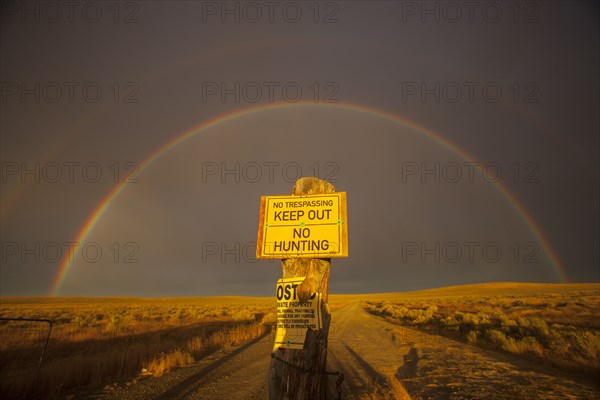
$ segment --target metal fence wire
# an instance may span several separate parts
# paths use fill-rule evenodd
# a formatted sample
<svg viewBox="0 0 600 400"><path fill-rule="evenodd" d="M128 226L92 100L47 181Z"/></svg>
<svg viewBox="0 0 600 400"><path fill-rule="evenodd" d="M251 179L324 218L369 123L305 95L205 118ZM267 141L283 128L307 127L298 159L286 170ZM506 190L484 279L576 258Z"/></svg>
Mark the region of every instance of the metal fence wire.
<svg viewBox="0 0 600 400"><path fill-rule="evenodd" d="M52 329L52 321L44 319L12 318L0 318L0 385L7 386L16 381L27 382L31 393L35 392L39 382L40 371ZM2 387L2 392L7 388Z"/></svg>

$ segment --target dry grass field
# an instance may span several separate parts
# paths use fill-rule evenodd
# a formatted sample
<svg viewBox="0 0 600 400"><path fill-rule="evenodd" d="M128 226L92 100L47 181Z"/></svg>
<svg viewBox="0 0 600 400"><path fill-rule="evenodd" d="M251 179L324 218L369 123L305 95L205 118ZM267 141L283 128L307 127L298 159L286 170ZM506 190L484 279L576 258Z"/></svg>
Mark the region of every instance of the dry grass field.
<svg viewBox="0 0 600 400"><path fill-rule="evenodd" d="M379 398L369 385L360 385L361 380L391 375L390 382L408 387L413 398L440 398L450 388L489 397L496 391L479 375L469 378L470 370L476 375L485 367L488 375L499 374L494 384L509 388L513 379L523 379L523 372L513 371L508 376L492 362L476 364L474 360L485 357L474 350L485 349L487 359L506 356L558 369L557 376L576 375L592 383L600 374L600 284L536 284L492 283L441 288L414 292L330 296L330 308L334 313L330 335L331 360L335 368L347 370L347 394L364 391L360 398ZM147 375L160 376L170 369L206 361L231 346L248 342L265 334L274 320L275 297L139 298L44 298L0 297L0 317L39 318L53 320L53 328L37 385L35 381L35 373L47 329L44 323L0 322L0 399L45 398L85 398L118 382L126 391L127 383ZM239 355L252 365L256 362L266 367L249 372L256 380L256 391L265 383L271 341L265 336L260 342ZM545 382L527 378L530 383L516 386L536 397L542 390L550 390ZM232 371L242 371L243 365L231 357ZM551 390L578 391L566 384ZM160 378L142 381L158 383L173 374L168 374ZM450 353L454 346L463 353ZM264 356L257 349L267 349ZM584 389L591 393L597 393L595 389Z"/></svg>
<svg viewBox="0 0 600 400"><path fill-rule="evenodd" d="M571 372L575 372L595 378L600 378L600 284L536 284L492 283L488 284L459 286L413 292L362 296L367 311L394 323L411 327L462 341L480 347L509 353L544 363Z"/></svg>
<svg viewBox="0 0 600 400"><path fill-rule="evenodd" d="M47 330L47 324L26 322L5 322L0 325L0 358L2 366L0 374L0 399L17 399L29 397L49 398L62 396L82 389L87 390L127 379L142 373L160 375L171 368L193 363L204 355L224 346L237 344L262 335L268 327L262 323L273 318L274 304L272 298L229 297L148 299L144 298L1 298L0 318L29 318L48 319L54 322L38 382L35 386L35 373Z"/></svg>

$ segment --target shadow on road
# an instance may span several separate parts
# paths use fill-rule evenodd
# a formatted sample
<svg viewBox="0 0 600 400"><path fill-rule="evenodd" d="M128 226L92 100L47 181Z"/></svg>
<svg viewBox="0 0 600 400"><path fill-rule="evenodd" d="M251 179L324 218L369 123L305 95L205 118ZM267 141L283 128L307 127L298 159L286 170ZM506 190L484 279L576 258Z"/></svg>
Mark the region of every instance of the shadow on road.
<svg viewBox="0 0 600 400"><path fill-rule="evenodd" d="M404 361L402 366L398 368L396 375L397 379L402 379L411 378L416 376L417 368L419 359L417 350L415 347L411 347L408 353L403 356Z"/></svg>

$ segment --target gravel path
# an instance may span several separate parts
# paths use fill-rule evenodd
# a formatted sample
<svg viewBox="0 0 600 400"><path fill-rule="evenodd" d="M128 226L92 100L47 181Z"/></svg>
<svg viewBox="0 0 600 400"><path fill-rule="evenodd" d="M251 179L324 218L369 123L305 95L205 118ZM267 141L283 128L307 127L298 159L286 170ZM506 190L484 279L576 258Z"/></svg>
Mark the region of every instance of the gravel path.
<svg viewBox="0 0 600 400"><path fill-rule="evenodd" d="M600 388L592 383L567 376L562 372L511 356L481 349L435 335L431 335L392 324L365 312L358 301L333 312L330 332L328 370L343 372L346 378L342 386L343 399L487 399L491 400L540 399L600 399ZM127 400L150 400L185 399L204 400L267 399L267 375L273 336L264 336L243 345L224 349L210 355L194 365L174 370L160 377L148 377L93 397L96 399ZM335 377L330 377L330 392L335 395Z"/></svg>

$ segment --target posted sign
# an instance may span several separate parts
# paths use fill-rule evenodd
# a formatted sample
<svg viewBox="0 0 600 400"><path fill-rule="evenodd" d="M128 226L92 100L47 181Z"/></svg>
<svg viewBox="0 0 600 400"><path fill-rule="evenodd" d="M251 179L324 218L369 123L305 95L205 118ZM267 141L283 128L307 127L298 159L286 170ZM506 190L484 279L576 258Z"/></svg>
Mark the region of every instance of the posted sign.
<svg viewBox="0 0 600 400"><path fill-rule="evenodd" d="M306 277L298 277L292 278L278 279L276 291L277 299L277 326L274 350L280 348L303 349L307 329L318 330L322 328L321 309L321 299L319 293L315 293L305 302L300 302L297 296L297 288Z"/></svg>
<svg viewBox="0 0 600 400"><path fill-rule="evenodd" d="M328 194L293 196L261 196L259 228L256 251L256 258L317 258L348 257L346 192L336 192Z"/></svg>

